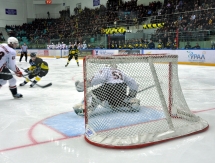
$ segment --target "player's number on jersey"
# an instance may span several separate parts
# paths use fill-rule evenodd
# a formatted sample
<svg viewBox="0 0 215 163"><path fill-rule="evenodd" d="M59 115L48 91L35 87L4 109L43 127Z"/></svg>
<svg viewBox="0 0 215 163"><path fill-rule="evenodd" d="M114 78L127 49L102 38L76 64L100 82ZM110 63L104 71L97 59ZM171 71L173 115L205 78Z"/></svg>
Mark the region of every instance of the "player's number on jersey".
<svg viewBox="0 0 215 163"><path fill-rule="evenodd" d="M4 52L1 51L0 54L0 61L5 54L4 53Z"/></svg>
<svg viewBox="0 0 215 163"><path fill-rule="evenodd" d="M114 79L118 79L123 80L122 75L121 73L116 71L112 71L112 74Z"/></svg>

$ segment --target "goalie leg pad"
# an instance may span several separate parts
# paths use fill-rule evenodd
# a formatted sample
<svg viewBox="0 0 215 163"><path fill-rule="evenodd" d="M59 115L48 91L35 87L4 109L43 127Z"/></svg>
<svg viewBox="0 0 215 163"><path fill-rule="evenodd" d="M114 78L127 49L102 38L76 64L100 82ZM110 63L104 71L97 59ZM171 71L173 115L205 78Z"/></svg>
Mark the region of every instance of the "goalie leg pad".
<svg viewBox="0 0 215 163"><path fill-rule="evenodd" d="M80 116L84 116L84 100L82 100L82 102L78 104L77 104L74 106L73 107L75 113Z"/></svg>
<svg viewBox="0 0 215 163"><path fill-rule="evenodd" d="M77 109L74 108L74 112L78 115L80 116L84 116L85 114L83 109L77 108L79 109L75 108Z"/></svg>

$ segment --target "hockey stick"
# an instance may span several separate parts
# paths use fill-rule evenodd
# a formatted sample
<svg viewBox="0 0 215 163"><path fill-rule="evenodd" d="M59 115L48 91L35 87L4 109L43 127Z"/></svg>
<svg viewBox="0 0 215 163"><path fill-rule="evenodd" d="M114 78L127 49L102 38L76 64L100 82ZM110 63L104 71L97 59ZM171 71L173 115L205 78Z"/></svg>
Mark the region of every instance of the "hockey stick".
<svg viewBox="0 0 215 163"><path fill-rule="evenodd" d="M17 74L8 73L0 72L0 74L7 75L15 75ZM26 75L22 75L25 76L30 75L28 74L24 74Z"/></svg>
<svg viewBox="0 0 215 163"><path fill-rule="evenodd" d="M156 86L155 84L150 86L149 86L141 90L137 91L137 93L140 93L147 90ZM101 104L102 103L92 92L92 90L90 93L92 97L96 100L97 103ZM162 83L163 82L159 83L162 84Z"/></svg>
<svg viewBox="0 0 215 163"><path fill-rule="evenodd" d="M29 73L28 73L22 76L27 76L31 74ZM27 69L22 68L21 69L25 71Z"/></svg>
<svg viewBox="0 0 215 163"><path fill-rule="evenodd" d="M11 73L0 72L0 74L7 75L16 75Z"/></svg>
<svg viewBox="0 0 215 163"><path fill-rule="evenodd" d="M52 85L52 83L49 83L43 86L40 85L36 83L36 85L42 88L44 88L48 87ZM26 73L28 74L21 76L23 77L31 82L33 82L33 81L25 77L25 76L30 74L31 73ZM20 68L24 70L26 69L22 68Z"/></svg>
<svg viewBox="0 0 215 163"><path fill-rule="evenodd" d="M36 85L40 87L40 88L44 88L48 87L52 85L52 83L47 83L49 84L43 85L43 86L36 83ZM21 77L23 77L33 83L33 81L24 76Z"/></svg>

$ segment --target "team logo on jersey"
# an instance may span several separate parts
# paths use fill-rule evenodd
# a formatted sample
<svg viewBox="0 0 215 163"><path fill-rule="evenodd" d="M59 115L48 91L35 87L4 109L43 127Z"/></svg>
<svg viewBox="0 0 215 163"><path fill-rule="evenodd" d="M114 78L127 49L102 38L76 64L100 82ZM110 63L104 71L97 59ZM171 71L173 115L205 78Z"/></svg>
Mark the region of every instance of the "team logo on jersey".
<svg viewBox="0 0 215 163"><path fill-rule="evenodd" d="M15 58L15 56L12 56L12 60L16 59Z"/></svg>

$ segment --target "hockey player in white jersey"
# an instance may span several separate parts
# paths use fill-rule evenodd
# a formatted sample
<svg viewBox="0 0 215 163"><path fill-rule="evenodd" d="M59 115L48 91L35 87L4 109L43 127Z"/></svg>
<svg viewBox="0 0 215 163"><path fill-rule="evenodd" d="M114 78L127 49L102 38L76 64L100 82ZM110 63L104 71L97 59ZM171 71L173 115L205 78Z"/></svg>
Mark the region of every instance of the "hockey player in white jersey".
<svg viewBox="0 0 215 163"><path fill-rule="evenodd" d="M14 37L9 37L7 41L8 44L5 43L1 44L0 45L0 87L5 84L9 81L9 88L14 98L21 98L24 96L21 94L17 93L16 80L10 72L10 70L14 72L15 72L16 76L21 77L23 76L22 73L16 65L16 52L14 49L19 46L19 44L18 40Z"/></svg>
<svg viewBox="0 0 215 163"><path fill-rule="evenodd" d="M126 75L125 73L118 69L116 65L112 65L104 68L94 75L90 81L89 80L88 86L93 86L97 85L102 84L102 85L92 90L91 95L92 97L90 107L88 108L90 112L91 111L95 110L97 106L101 104L101 103L108 102L108 107L109 105L112 110L118 110L121 108L125 107L128 109L125 111L134 112L139 111L140 100L136 99L137 91L139 86L134 79ZM84 109L83 104L84 102L82 100L81 104L76 104L73 108L76 114L79 115L83 116L84 114ZM80 92L84 91L84 87L83 82L76 81L78 82L75 83L77 91ZM127 87L129 88L129 92L127 96Z"/></svg>

